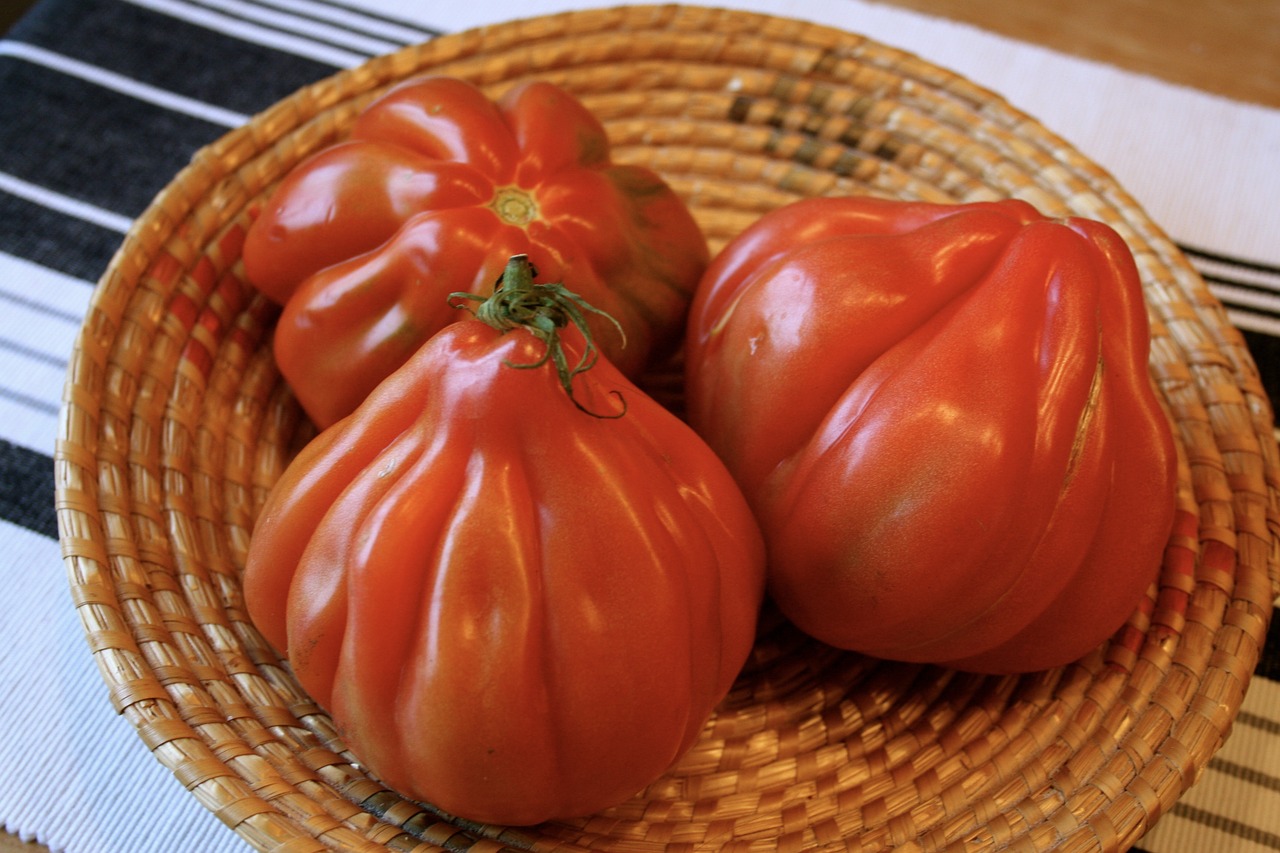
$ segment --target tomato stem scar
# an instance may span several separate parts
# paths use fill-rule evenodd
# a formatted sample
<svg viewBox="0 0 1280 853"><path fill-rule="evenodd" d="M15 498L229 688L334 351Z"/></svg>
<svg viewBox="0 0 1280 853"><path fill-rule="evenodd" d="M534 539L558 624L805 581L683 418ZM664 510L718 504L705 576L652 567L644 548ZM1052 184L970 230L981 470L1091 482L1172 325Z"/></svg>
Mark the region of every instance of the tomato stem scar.
<svg viewBox="0 0 1280 853"><path fill-rule="evenodd" d="M506 224L524 227L538 217L539 211L535 198L527 191L515 186L508 186L497 189L488 207Z"/></svg>

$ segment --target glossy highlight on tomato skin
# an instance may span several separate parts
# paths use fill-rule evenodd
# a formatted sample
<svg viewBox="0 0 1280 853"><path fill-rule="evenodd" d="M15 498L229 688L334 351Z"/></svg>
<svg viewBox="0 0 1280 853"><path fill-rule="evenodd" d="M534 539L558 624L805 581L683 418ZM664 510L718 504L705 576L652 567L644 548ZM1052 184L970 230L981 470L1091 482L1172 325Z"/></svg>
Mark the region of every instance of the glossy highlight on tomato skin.
<svg viewBox="0 0 1280 853"><path fill-rule="evenodd" d="M1176 456L1169 424L1149 379L1147 321L1136 267L1121 238L1107 226L1081 219L1050 220L1023 202L941 205L861 199L822 199L799 203L765 217L715 259L693 305L686 355L686 391L690 421L727 462L759 517L769 547L770 593L793 622L825 642L877 656L997 672L1028 671L1071 662L1101 644L1125 621L1154 580L1172 523Z"/></svg>
<svg viewBox="0 0 1280 853"><path fill-rule="evenodd" d="M611 162L607 133L590 111L569 93L543 80L516 85L493 100L471 83L450 77L423 77L393 87L357 116L345 138L294 167L270 196L247 233L243 255L247 279L285 309L272 343L281 369L308 415L322 428L338 420L444 323L457 318L440 309L451 292L490 293L509 255L527 254L544 278L561 281L623 324L626 346L600 322L595 327L607 355L626 374L633 377L677 348L691 295L709 259L706 240L685 204L659 175L647 168Z"/></svg>
<svg viewBox="0 0 1280 853"><path fill-rule="evenodd" d="M399 791L468 819L517 825L586 814L621 802L654 780L691 745L714 707L727 692L752 648L764 581L764 547L755 520L723 464L692 431L602 359L573 381L578 408L548 366L528 370L546 351L520 330L501 334L475 320L462 320L439 332L359 408L305 447L272 492L253 534L244 580L246 601L255 625L288 658L301 684L331 715L354 753L379 778ZM580 335L564 330L567 359L574 364L583 352Z"/></svg>

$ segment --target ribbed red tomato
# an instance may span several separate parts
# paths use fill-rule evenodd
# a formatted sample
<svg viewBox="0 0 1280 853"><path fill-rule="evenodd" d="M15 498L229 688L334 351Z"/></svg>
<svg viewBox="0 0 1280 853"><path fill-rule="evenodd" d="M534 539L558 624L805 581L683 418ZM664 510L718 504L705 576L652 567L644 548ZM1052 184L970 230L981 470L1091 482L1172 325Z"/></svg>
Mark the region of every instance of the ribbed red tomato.
<svg viewBox="0 0 1280 853"><path fill-rule="evenodd" d="M543 301L498 309L499 324L527 320L506 331L474 318L443 328L349 416L308 443L275 485L253 532L243 584L248 610L264 637L286 654L301 685L329 712L355 755L387 784L464 818L519 825L586 814L618 803L653 781L691 745L749 655L763 592L763 542L744 498L719 459L689 428L633 385L605 358L596 359L575 325L559 326L577 308Z"/></svg>
<svg viewBox="0 0 1280 853"><path fill-rule="evenodd" d="M693 305L686 355L689 420L727 462L759 517L769 550L769 588L779 607L803 629L834 645L888 658L943 663L979 671L1023 671L1067 663L1097 647L1124 623L1155 579L1174 511L1175 451L1170 426L1148 375L1149 329L1137 267L1121 236L1103 224L1079 218L1049 219L1019 200L949 206L852 197L801 201L764 216L714 259Z"/></svg>
<svg viewBox="0 0 1280 853"><path fill-rule="evenodd" d="M409 80L377 99L355 119L348 137L291 169L247 233L243 255L247 279L284 307L273 341L277 362L307 413L322 428L346 414L456 313L447 307L445 296L458 290L488 295L509 256L525 253L548 281L561 281L623 325L627 345L592 318L603 352L630 377L677 346L691 294L709 258L705 238L681 199L657 174L645 167L613 163L604 127L579 100L545 80L516 85L495 102L467 81L439 76Z"/></svg>

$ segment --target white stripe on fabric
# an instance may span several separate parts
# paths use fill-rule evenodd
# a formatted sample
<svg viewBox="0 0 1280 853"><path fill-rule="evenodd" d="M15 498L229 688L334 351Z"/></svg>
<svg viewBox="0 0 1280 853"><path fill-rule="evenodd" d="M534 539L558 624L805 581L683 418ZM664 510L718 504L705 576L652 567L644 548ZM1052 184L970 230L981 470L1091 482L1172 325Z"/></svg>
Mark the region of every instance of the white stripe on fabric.
<svg viewBox="0 0 1280 853"><path fill-rule="evenodd" d="M1280 292L1270 292L1243 287L1216 281L1208 282L1209 289L1222 301L1235 306L1255 309L1280 315Z"/></svg>
<svg viewBox="0 0 1280 853"><path fill-rule="evenodd" d="M1280 293L1280 272L1246 265L1233 263L1229 260L1192 256L1193 265L1200 271L1203 276L1270 289Z"/></svg>
<svg viewBox="0 0 1280 853"><path fill-rule="evenodd" d="M0 171L0 190L50 209L97 225L104 228L124 234L128 231L132 224L131 218L45 188Z"/></svg>
<svg viewBox="0 0 1280 853"><path fill-rule="evenodd" d="M88 302L92 292L93 282L67 275L21 258L0 251L0 300L11 302L27 301L37 303L42 307L79 326L87 310Z"/></svg>
<svg viewBox="0 0 1280 853"><path fill-rule="evenodd" d="M0 339L13 350L29 353L32 359L64 365L82 323L82 317L86 309L82 305L79 316L63 309L55 299L45 299L40 291L33 287L39 283L31 277L20 283L10 280L4 261L8 257L0 254L0 308L13 322L8 324ZM92 288L81 283L76 285L83 293L83 304L87 305ZM0 384L11 383L15 377L0 371ZM50 392L50 400L57 400L56 393ZM32 289L24 290L24 285L33 285Z"/></svg>
<svg viewBox="0 0 1280 853"><path fill-rule="evenodd" d="M59 72L67 74L175 112L181 113L230 128L239 126L249 121L249 116L202 102L140 82L114 72L64 56L40 47L15 41L0 41L0 56L9 56L25 60Z"/></svg>
<svg viewBox="0 0 1280 853"><path fill-rule="evenodd" d="M56 435L62 387L65 381L67 360L79 331L93 288L85 282L0 252L0 311L6 315L5 331L0 337L0 438L41 453L51 453L50 436Z"/></svg>
<svg viewBox="0 0 1280 853"><path fill-rule="evenodd" d="M15 393L0 388L0 437L11 444L42 454L51 455L54 449L54 437L58 435L60 419L58 409L50 409L47 403L23 398ZM56 388L63 388L60 380Z"/></svg>
<svg viewBox="0 0 1280 853"><path fill-rule="evenodd" d="M54 437L58 436L59 406L45 400L46 394L41 394L40 398L23 397L20 393L0 387L0 437L5 441L38 453L49 455L54 451ZM60 393L66 376L63 370L54 384L55 391ZM0 356L0 365L4 365L4 359Z"/></svg>
<svg viewBox="0 0 1280 853"><path fill-rule="evenodd" d="M179 0L124 0L135 5L246 41L308 58L337 67L348 68L361 64L369 58L368 54L327 44L323 44L301 36L266 28Z"/></svg>
<svg viewBox="0 0 1280 853"><path fill-rule="evenodd" d="M1280 318L1239 310L1227 307L1226 315L1230 323L1240 329L1264 334L1275 337L1280 337Z"/></svg>

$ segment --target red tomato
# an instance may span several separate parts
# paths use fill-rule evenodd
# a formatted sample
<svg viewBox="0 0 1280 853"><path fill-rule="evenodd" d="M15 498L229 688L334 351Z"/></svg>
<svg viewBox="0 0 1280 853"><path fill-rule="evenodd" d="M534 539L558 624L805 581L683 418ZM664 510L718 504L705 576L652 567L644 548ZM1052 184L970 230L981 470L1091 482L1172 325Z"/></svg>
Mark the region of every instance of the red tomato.
<svg viewBox="0 0 1280 853"><path fill-rule="evenodd" d="M1020 200L955 206L833 197L803 201L764 216L714 259L693 305L686 353L689 420L727 462L759 518L769 550L769 588L781 610L807 632L834 645L892 659L942 663L979 671L1027 671L1074 661L1102 643L1125 622L1155 578L1173 520L1176 455L1170 427L1148 376L1149 332L1137 269L1121 237L1100 223L1079 219L1049 220Z"/></svg>
<svg viewBox="0 0 1280 853"><path fill-rule="evenodd" d="M286 653L300 683L329 712L355 755L388 785L467 819L516 825L585 814L619 803L659 777L692 743L749 655L764 584L763 544L751 511L722 463L687 426L632 385L606 358L595 360L575 325L555 330L561 352L522 326L504 332L470 318L441 330L352 414L309 443L276 483L253 533L243 582L248 611L266 639Z"/></svg>
<svg viewBox="0 0 1280 853"><path fill-rule="evenodd" d="M652 170L612 163L605 129L577 99L545 81L519 85L495 103L469 83L445 76L406 81L371 104L354 122L348 139L318 153L290 171L248 232L243 252L246 278L284 307L273 344L278 364L310 417L323 428L347 413L442 325L456 318L444 297L455 290L489 294L509 255L527 254L547 281L561 281L624 326L626 348L600 323L593 328L607 356L630 377L677 345L691 294L709 258L705 238L682 201Z"/></svg>

